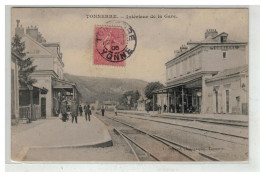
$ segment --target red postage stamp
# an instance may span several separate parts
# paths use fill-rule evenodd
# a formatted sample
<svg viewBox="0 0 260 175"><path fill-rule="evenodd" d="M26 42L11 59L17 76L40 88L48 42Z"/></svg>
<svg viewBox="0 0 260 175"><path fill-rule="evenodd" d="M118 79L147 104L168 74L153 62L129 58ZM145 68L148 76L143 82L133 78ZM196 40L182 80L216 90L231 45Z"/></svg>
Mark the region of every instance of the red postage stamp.
<svg viewBox="0 0 260 175"><path fill-rule="evenodd" d="M97 65L106 65L121 66L125 66L125 60L131 56L135 50L137 44L137 40L135 31L134 30L130 25L125 22L121 21L108 21L106 26L96 26L95 29L95 35L94 58L94 64Z"/></svg>
<svg viewBox="0 0 260 175"><path fill-rule="evenodd" d="M104 27L98 26L96 27L95 28L95 33L94 64L97 65L107 65L120 66L124 66L126 57L125 51L126 45L126 35L124 29L120 27Z"/></svg>

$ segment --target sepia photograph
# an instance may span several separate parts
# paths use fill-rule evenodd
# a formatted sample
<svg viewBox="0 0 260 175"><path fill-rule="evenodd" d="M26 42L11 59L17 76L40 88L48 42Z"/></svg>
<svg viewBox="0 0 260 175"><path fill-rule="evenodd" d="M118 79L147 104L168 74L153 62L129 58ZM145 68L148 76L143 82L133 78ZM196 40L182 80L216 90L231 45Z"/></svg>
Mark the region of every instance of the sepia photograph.
<svg viewBox="0 0 260 175"><path fill-rule="evenodd" d="M20 163L37 162L153 162L159 161L166 162L248 162L249 156L249 8L169 8L105 7L101 8L87 7L12 7L10 19L10 47L11 55L9 68L11 77L10 95L11 109L10 124L10 154L11 161Z"/></svg>

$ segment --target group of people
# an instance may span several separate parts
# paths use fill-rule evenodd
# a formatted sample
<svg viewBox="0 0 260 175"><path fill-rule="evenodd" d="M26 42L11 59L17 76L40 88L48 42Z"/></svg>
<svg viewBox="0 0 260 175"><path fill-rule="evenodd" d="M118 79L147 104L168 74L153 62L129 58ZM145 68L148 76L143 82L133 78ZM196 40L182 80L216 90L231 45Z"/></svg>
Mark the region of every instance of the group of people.
<svg viewBox="0 0 260 175"><path fill-rule="evenodd" d="M72 123L73 123L75 119L76 124L77 122L77 112L78 108L77 107L77 103L74 99L70 100L71 104L70 108L68 108L68 99L67 101L65 97L64 96L61 102L61 112L60 110L62 117L63 118L61 118L63 122L64 122L68 121L69 117L69 113L71 115L72 119Z"/></svg>
<svg viewBox="0 0 260 175"><path fill-rule="evenodd" d="M158 108L158 113L161 114L162 110L162 106L160 105L158 105L157 110ZM165 104L163 107L163 112L166 112L167 108L167 106Z"/></svg>
<svg viewBox="0 0 260 175"><path fill-rule="evenodd" d="M85 104L83 109L81 105L79 107L80 116L82 116L83 110L84 108L85 117L86 121L90 121L90 117L92 113L90 107L90 105L88 105L86 106Z"/></svg>
<svg viewBox="0 0 260 175"><path fill-rule="evenodd" d="M60 111L62 116L61 119L64 123L65 122L69 120L69 115L71 115L72 119L72 123L73 123L75 119L76 124L78 122L77 118L78 114L78 110L80 115L81 116L82 116L84 110L85 115L85 119L90 122L91 114L92 114L91 110L90 105L84 105L84 107L81 107L83 106L77 104L76 100L67 100L66 99L64 96L62 99ZM105 107L103 106L102 105L101 110L102 116L106 115L105 114ZM114 112L117 117L117 108L115 105L114 110ZM70 101L71 103L70 108L68 104L69 102Z"/></svg>
<svg viewBox="0 0 260 175"><path fill-rule="evenodd" d="M102 117L103 115L104 117L105 111L105 109L103 105L101 108ZM114 106L114 111L116 117L117 115L117 106Z"/></svg>
<svg viewBox="0 0 260 175"><path fill-rule="evenodd" d="M73 123L75 119L76 124L78 122L77 118L78 114L78 110L80 114L81 117L83 112L82 106L77 104L76 100L66 100L66 99L64 96L61 102L61 106L60 111L62 116L61 119L64 123L65 122L69 120L69 115L71 115L72 119L72 123ZM91 110L89 105L85 105L84 107L85 119L90 122ZM71 103L70 108L68 108L68 101L72 102Z"/></svg>
<svg viewBox="0 0 260 175"><path fill-rule="evenodd" d="M182 106L181 104L177 105L176 106L176 110L175 109L175 108L173 104L170 104L169 110L168 112L171 112L172 113L176 111L176 112L179 113L183 112L182 111ZM188 113L195 113L196 111L196 107L192 106L186 107L188 106L184 106L184 111ZM163 106L163 112L167 112L167 107L167 106L165 103ZM162 108L159 104L158 106L158 113L161 114L162 110Z"/></svg>

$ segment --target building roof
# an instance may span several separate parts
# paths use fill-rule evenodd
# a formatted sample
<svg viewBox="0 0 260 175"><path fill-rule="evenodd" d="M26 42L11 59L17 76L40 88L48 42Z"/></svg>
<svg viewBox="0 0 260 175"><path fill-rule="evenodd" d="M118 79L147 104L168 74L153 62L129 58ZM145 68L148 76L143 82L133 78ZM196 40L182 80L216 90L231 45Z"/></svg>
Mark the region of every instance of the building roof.
<svg viewBox="0 0 260 175"><path fill-rule="evenodd" d="M60 44L58 43L41 43L31 37L30 35L23 33L22 37L26 37L27 38L34 43L39 47L43 49L45 51L50 55L51 55L55 54L51 52L52 51L48 49L48 46L50 46L54 45L60 47ZM60 57L60 55L58 55L58 58L63 66L64 66L64 64Z"/></svg>
<svg viewBox="0 0 260 175"><path fill-rule="evenodd" d="M246 42L238 42L233 40L227 39L227 41L222 43L219 42L212 38L208 38L202 41L196 42L192 42L192 41L187 43L188 45L191 44L196 44L200 45L205 44L246 44Z"/></svg>
<svg viewBox="0 0 260 175"><path fill-rule="evenodd" d="M37 45L46 51L51 55L52 55L52 53L40 43L34 39L30 36L26 34L23 34L23 36L28 38L29 39Z"/></svg>
<svg viewBox="0 0 260 175"><path fill-rule="evenodd" d="M49 90L44 87L38 87L34 85L33 86L27 85L28 86L22 85L20 85L19 90L29 90L31 88L34 90L41 90L42 95L43 94L47 94L48 91Z"/></svg>
<svg viewBox="0 0 260 175"><path fill-rule="evenodd" d="M68 81L55 78L53 79L55 83L56 82L53 86L53 88L71 88L75 87L78 92L79 92L78 88L76 83Z"/></svg>
<svg viewBox="0 0 260 175"><path fill-rule="evenodd" d="M220 42L219 37L222 36L227 36L228 34L224 32L223 32L218 35L213 37L208 37L205 39L201 41L191 41L187 42L187 45L189 45L189 48L179 54L172 59L171 59L165 63L165 65L178 58L191 52L197 48L198 48L202 46L215 44L213 45L221 45L232 44L230 45L236 44L240 44L245 45L248 43L246 42L240 42L228 39L224 42Z"/></svg>
<svg viewBox="0 0 260 175"><path fill-rule="evenodd" d="M210 82L222 79L224 79L232 77L236 75L239 75L243 73L248 73L248 65L244 65L242 66L241 66L229 69L226 69L220 72L214 76L205 80L206 82Z"/></svg>

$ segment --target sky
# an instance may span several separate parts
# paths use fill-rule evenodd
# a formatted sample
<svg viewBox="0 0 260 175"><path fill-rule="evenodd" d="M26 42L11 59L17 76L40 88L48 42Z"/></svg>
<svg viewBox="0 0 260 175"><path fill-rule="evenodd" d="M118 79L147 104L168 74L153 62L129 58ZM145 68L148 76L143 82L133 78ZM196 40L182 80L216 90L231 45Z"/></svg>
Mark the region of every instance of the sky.
<svg viewBox="0 0 260 175"><path fill-rule="evenodd" d="M133 78L148 81L158 81L165 83L166 75L165 63L174 57L174 50L178 50L181 45L185 44L189 41L200 41L204 39L204 34L207 29L216 29L219 33L224 32L228 33L231 40L248 42L248 9L152 9L154 8L147 9L111 8L13 8L11 19L12 35L14 35L14 29L16 25L16 20L19 19L23 27L32 26L37 26L47 42L59 42L61 46L61 52L63 53L64 71L71 74L76 75L99 77L122 78ZM137 45L135 50L131 56L127 58L125 66L121 67L117 66L97 65L93 65L94 47L94 32L95 26L106 25L106 22L112 20L104 18L87 18L87 15L103 15L118 15L117 20L127 22L135 31L137 39ZM127 15L144 15L150 16L155 14L156 18L137 19L138 18L126 19ZM169 16L173 15L176 18L165 18L164 15ZM163 18L157 18L159 14Z"/></svg>

